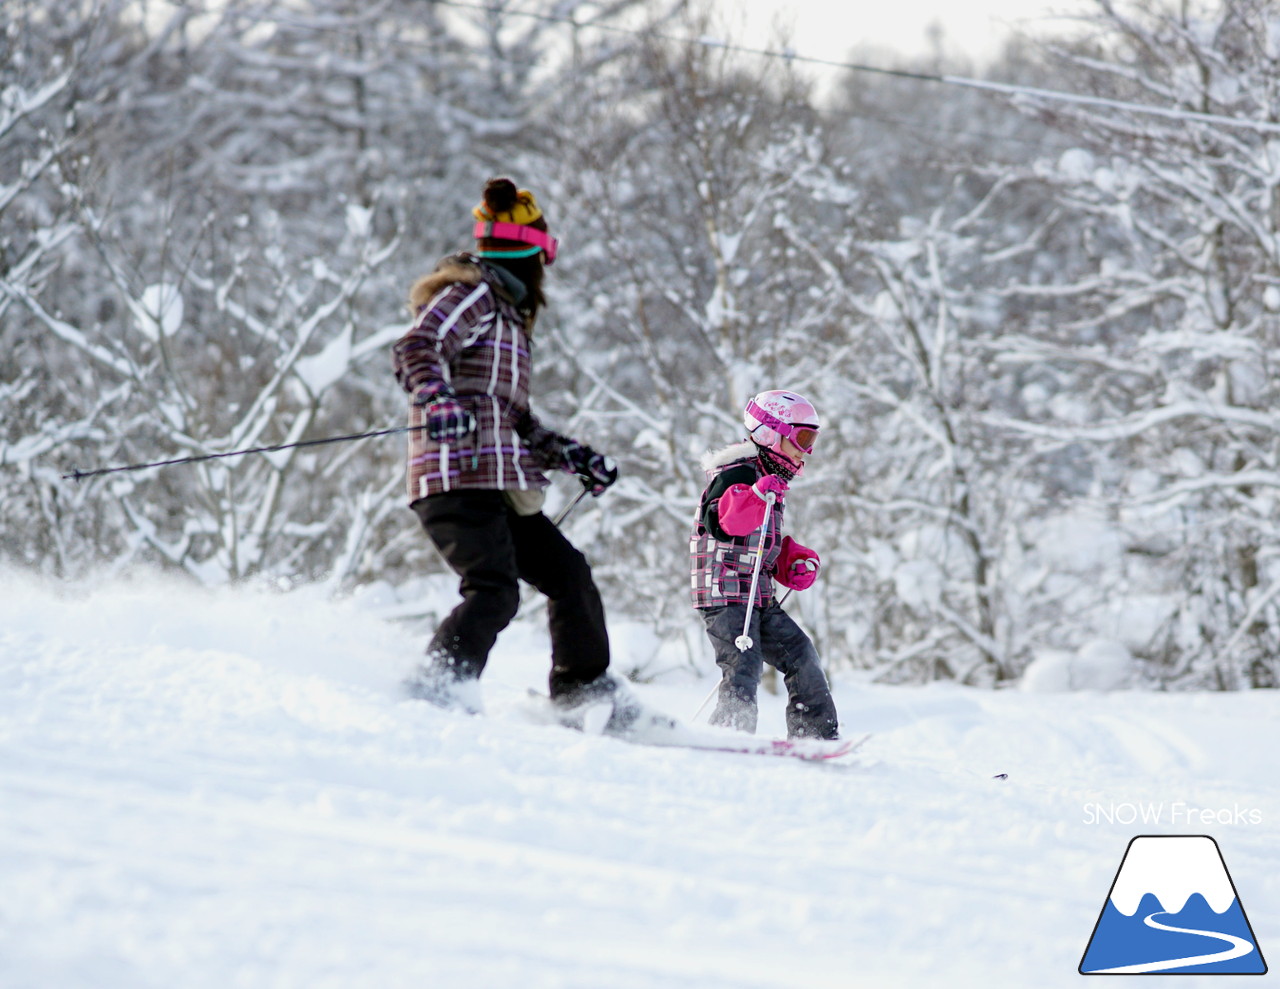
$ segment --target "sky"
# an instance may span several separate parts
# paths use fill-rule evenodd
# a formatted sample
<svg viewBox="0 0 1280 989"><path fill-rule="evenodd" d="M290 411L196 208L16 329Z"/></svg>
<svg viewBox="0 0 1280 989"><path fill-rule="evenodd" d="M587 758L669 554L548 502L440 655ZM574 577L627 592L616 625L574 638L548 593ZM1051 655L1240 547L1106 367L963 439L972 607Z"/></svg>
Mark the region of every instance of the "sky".
<svg viewBox="0 0 1280 989"><path fill-rule="evenodd" d="M770 39L770 26L775 18L794 25L794 50L802 56L845 61L853 48L864 46L909 55L931 53L930 26L936 24L943 30L944 50L952 54L963 54L980 63L997 52L1003 40L1013 31L1067 25L1060 15L1087 8L1087 0L848 0L839 4L816 0L720 0L725 11L746 10L745 38L751 45L766 45Z"/></svg>

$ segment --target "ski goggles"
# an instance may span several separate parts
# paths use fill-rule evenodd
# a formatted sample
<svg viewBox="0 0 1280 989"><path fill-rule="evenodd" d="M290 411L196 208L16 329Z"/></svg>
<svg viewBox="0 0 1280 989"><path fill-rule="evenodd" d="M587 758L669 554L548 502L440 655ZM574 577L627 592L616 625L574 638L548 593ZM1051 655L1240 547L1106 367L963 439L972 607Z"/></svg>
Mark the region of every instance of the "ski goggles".
<svg viewBox="0 0 1280 989"><path fill-rule="evenodd" d="M558 250L558 240L545 232L526 225L504 222L480 221L475 224L474 233L475 239L495 239L530 244L530 248L519 248L508 251L494 250L478 252L482 257L511 258L530 257L541 251L545 257L545 263L548 267L554 263Z"/></svg>
<svg viewBox="0 0 1280 989"><path fill-rule="evenodd" d="M784 422L763 409L752 400L748 405L746 411L763 425L781 437L787 439L800 450L806 454L813 454L819 427L809 424L795 424Z"/></svg>

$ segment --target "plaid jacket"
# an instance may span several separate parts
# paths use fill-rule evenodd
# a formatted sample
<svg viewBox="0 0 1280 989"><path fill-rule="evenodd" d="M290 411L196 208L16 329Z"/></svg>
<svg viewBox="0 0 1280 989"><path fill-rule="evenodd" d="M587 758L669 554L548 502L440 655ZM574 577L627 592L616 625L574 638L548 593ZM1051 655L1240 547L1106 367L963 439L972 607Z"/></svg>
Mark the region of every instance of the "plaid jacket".
<svg viewBox="0 0 1280 989"><path fill-rule="evenodd" d="M691 595L694 608L707 608L732 604L744 604L748 601L752 576L761 542L760 530L743 537L732 537L719 527L717 503L726 490L734 483L754 484L765 473L751 442L734 445L704 460L709 480L702 494L690 539ZM774 592L772 574L780 548L784 503L781 499L774 504L763 542L764 556L754 605L760 608L772 599Z"/></svg>
<svg viewBox="0 0 1280 989"><path fill-rule="evenodd" d="M430 298L419 309L412 327L393 347L396 379L410 395L423 385L438 381L449 382L460 403L474 415L477 425L474 432L456 444L433 442L424 429L409 432L407 488L410 501L459 489L540 489L549 484L540 464L516 430L515 424L528 409L531 367L530 344L524 321L495 274L465 255L445 258L425 283ZM411 405L408 425L425 425L425 410Z"/></svg>

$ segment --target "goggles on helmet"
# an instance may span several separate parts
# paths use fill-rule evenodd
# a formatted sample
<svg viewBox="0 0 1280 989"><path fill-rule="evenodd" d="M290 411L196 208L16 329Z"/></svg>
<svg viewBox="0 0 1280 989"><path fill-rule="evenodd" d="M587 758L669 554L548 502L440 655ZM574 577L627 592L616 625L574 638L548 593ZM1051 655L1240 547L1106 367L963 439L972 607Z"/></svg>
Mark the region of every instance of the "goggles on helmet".
<svg viewBox="0 0 1280 989"><path fill-rule="evenodd" d="M813 454L819 427L811 424L796 424L788 423L770 414L752 400L747 405L746 412L757 420L764 426L774 431L779 436L787 439L800 450L806 454Z"/></svg>
<svg viewBox="0 0 1280 989"><path fill-rule="evenodd" d="M517 249L509 252L501 251L484 251L481 256L500 257L519 257L532 256L540 251L544 254L546 266L554 264L558 249L558 240L545 232L526 225L504 222L480 221L475 224L474 233L475 239L494 239L511 241L533 245L530 249Z"/></svg>
<svg viewBox="0 0 1280 989"><path fill-rule="evenodd" d="M788 437L795 446L806 454L812 454L816 443L818 427L803 425L790 427L792 431Z"/></svg>

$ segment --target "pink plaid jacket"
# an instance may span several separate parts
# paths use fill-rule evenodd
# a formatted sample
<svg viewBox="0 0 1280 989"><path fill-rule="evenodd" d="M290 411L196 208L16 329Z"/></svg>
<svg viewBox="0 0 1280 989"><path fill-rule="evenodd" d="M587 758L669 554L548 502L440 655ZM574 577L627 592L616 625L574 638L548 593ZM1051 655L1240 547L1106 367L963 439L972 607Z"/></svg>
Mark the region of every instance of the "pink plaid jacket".
<svg viewBox="0 0 1280 989"><path fill-rule="evenodd" d="M736 483L753 484L765 473L750 442L732 446L707 460L708 485L703 492L690 540L691 596L695 609L747 603L757 554L761 549L761 534L758 530L747 536L733 538L721 530L721 539L708 527L708 514L714 512L714 504L730 485ZM773 571L779 551L784 510L783 500L775 503L763 541L764 556L754 606L761 607L774 596Z"/></svg>
<svg viewBox="0 0 1280 989"><path fill-rule="evenodd" d="M401 386L411 394L421 386L437 381L449 382L461 404L474 415L477 425L473 433L458 443L435 443L423 429L409 432L407 488L410 501L443 492L465 489L505 490L543 488L549 483L542 469L515 429L515 422L528 410L531 367L530 344L523 318L499 285L487 279L483 268L464 259L448 258L431 275L429 300L419 309L412 328L394 346L394 368ZM419 426L425 424L425 410L411 405L408 425Z"/></svg>

